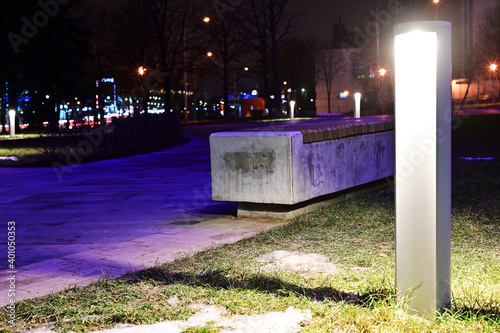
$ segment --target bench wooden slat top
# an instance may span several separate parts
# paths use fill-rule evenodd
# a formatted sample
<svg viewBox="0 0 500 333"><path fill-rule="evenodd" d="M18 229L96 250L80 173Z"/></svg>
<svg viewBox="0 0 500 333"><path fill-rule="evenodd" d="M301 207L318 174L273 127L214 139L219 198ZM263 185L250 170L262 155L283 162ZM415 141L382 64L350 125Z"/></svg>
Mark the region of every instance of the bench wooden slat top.
<svg viewBox="0 0 500 333"><path fill-rule="evenodd" d="M326 119L312 119L270 122L268 126L250 129L236 130L239 132L276 132L299 131L302 135L304 144L337 139L350 136L381 132L394 130L394 115L381 115L379 116L369 116L357 119L352 117L329 117Z"/></svg>

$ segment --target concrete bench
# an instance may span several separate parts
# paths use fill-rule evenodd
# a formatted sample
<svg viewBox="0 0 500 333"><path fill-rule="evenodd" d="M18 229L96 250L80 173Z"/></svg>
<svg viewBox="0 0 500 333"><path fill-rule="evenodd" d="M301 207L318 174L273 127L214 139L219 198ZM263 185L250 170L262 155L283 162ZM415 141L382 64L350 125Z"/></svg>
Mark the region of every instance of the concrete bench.
<svg viewBox="0 0 500 333"><path fill-rule="evenodd" d="M215 133L210 136L212 199L218 201L234 201L238 203L238 217L269 218L287 219L314 209L319 205L331 202L335 193L386 178L394 174L394 121L391 116L357 119L301 121L276 126L243 131Z"/></svg>

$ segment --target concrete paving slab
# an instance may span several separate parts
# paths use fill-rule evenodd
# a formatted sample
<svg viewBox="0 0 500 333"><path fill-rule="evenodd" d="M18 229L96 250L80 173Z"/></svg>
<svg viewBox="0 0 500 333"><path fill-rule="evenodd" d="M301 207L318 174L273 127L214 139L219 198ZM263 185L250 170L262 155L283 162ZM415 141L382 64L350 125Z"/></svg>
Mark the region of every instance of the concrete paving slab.
<svg viewBox="0 0 500 333"><path fill-rule="evenodd" d="M10 302L7 296L9 284L6 278L11 270L16 272L16 300L36 297L59 291L66 287L91 283L103 275L115 277L160 263L168 262L216 246L241 239L280 224L276 221L268 223L234 219L237 204L229 202L215 202L211 200L210 162L208 137L215 130L230 130L230 125L184 127L183 134L192 140L188 144L154 153L72 166L60 169L46 168L0 168L0 307ZM7 224L10 220L16 222L16 259L13 270L8 269ZM239 126L256 127L252 124Z"/></svg>

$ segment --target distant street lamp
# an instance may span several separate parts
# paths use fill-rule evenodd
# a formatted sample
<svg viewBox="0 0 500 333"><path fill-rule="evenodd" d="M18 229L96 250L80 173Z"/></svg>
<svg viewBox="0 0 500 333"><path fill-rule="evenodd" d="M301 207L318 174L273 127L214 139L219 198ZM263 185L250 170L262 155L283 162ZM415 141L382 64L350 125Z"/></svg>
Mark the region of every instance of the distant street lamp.
<svg viewBox="0 0 500 333"><path fill-rule="evenodd" d="M385 109L384 100L382 94L383 96L383 82L382 80L382 84L379 87L379 92L380 98L379 96L380 101L380 105L382 113L384 113ZM387 70L384 68L380 68L378 71L380 75L381 78L383 79L387 73Z"/></svg>
<svg viewBox="0 0 500 333"><path fill-rule="evenodd" d="M346 89L343 93L343 95L345 99L346 113L348 109L348 101L349 91L347 90Z"/></svg>
<svg viewBox="0 0 500 333"><path fill-rule="evenodd" d="M210 51L208 51L207 54L208 57L212 57L213 55L214 54Z"/></svg>
<svg viewBox="0 0 500 333"><path fill-rule="evenodd" d="M140 107L139 114L136 116L140 116L140 115L144 108L145 86L144 88L144 75L146 74L147 68L141 66L138 68L138 72L141 77L140 85L141 89L140 103Z"/></svg>
<svg viewBox="0 0 500 333"><path fill-rule="evenodd" d="M14 110L9 110L8 115L9 113L9 127L10 137L14 137L15 135L15 121L16 111Z"/></svg>
<svg viewBox="0 0 500 333"><path fill-rule="evenodd" d="M360 109L361 97L361 93L357 92L354 95L354 116L356 119L360 118Z"/></svg>
<svg viewBox="0 0 500 333"><path fill-rule="evenodd" d="M210 21L210 17L204 17L203 20L204 23L209 23Z"/></svg>
<svg viewBox="0 0 500 333"><path fill-rule="evenodd" d="M496 101L496 96L497 94L495 82L497 79L497 70L496 72L498 65L493 63L494 64L490 64L489 69L490 67L492 79L493 93L493 102L495 105ZM495 79L493 79L493 73L495 73Z"/></svg>
<svg viewBox="0 0 500 333"><path fill-rule="evenodd" d="M290 100L290 119L294 119L294 112L295 104L296 104L295 100Z"/></svg>
<svg viewBox="0 0 500 333"><path fill-rule="evenodd" d="M439 0L433 0L433 1L435 5L435 19L437 22L438 18L438 8L437 10L438 6Z"/></svg>

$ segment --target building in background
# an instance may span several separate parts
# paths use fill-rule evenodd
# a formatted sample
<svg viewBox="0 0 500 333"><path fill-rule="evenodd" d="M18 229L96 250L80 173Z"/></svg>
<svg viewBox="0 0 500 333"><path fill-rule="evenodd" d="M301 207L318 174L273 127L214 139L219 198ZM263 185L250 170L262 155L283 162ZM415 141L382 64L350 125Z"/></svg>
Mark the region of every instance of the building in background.
<svg viewBox="0 0 500 333"><path fill-rule="evenodd" d="M370 9L365 23L355 27L353 32L347 31L339 18L338 23L333 23L333 29L332 40L330 49L320 51L316 63L316 104L317 114L334 113L347 114L353 110L353 94L360 91L362 95L362 108L377 110L381 112L391 112L393 108L393 42L393 24L422 20L436 20L436 7L432 1L425 1L404 5L402 0L396 12L389 5L395 1L381 1L379 8L378 32L377 28L377 9ZM484 8L486 2L494 0L443 0L438 3L437 12L437 19L452 22L453 49L452 60L453 67L452 74L455 81L454 98L459 99L460 92L465 91L460 86L470 74L474 49L474 33L477 29L473 19L479 16L474 10L477 1ZM340 57L344 60L336 63L336 67L343 67L341 71L336 72L334 67L324 59L335 59ZM488 94L483 90L475 87L476 100ZM330 67L329 72L336 74L328 78L323 67ZM484 87L488 84L477 84Z"/></svg>

